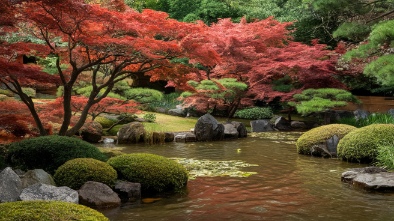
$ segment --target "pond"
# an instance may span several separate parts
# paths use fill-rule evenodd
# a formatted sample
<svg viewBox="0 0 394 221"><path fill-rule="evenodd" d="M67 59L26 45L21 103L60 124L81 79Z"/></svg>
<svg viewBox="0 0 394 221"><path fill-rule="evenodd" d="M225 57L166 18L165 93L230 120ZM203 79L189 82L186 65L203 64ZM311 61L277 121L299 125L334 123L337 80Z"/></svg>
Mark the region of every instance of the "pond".
<svg viewBox="0 0 394 221"><path fill-rule="evenodd" d="M375 220L394 220L394 194L370 193L353 188L347 184L342 183L340 179L342 172L349 168L367 166L345 162L335 159L326 159L307 156L297 154L294 142L300 134L277 132L254 134L248 138L228 141L199 143L170 143L163 145L135 145L122 148L122 152L128 153L139 152L152 153L173 158L183 158L206 161L237 161L251 166L239 168L247 175L238 177L229 176L204 177L197 174L196 178L188 181L187 193L174 195L157 199L145 199L141 202L130 204L126 204L116 209L102 211L111 221L152 220L172 221L183 220L197 221L214 220L267 220L271 221L316 220L370 221Z"/></svg>

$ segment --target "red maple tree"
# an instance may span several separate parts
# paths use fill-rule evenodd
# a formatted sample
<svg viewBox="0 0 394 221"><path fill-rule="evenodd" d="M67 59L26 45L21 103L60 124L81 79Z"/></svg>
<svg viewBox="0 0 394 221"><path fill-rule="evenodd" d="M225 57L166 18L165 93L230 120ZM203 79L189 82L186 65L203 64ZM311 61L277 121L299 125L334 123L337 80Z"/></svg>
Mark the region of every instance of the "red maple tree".
<svg viewBox="0 0 394 221"><path fill-rule="evenodd" d="M88 116L90 109L104 99L113 88L115 83L127 78L142 75L150 75L154 81L165 77L170 79L179 73L169 74L169 69L174 67L183 70L183 64L171 62L171 59L178 57L187 57L186 51L180 47L179 41L186 36L189 29L194 29L193 25L179 22L169 19L167 14L149 10L139 13L124 6L121 1L109 1L109 8L104 8L97 5L85 4L83 0L70 0L56 1L43 0L39 1L22 1L14 5L9 5L5 8L6 12L14 11L16 21L12 25L18 29L18 33L41 40L43 44L34 44L21 41L15 44L2 42L2 46L6 51L7 61L13 61L7 64L3 59L0 64L5 69L0 71L0 80L7 88L20 96L22 101L27 105L42 135L46 134L43 124L32 99L22 92L22 85L30 83L53 83L63 86L62 123L59 131L59 135L73 135L81 128ZM73 115L72 96L73 87L84 71L92 71L90 82L93 89L80 113L78 120L69 129ZM56 58L57 74L51 75L44 73L35 65L19 65L13 54L19 55L26 54L37 56L51 56ZM106 76L106 81L99 84L97 78L99 71ZM68 68L63 68L64 64ZM183 79L179 77L175 79Z"/></svg>

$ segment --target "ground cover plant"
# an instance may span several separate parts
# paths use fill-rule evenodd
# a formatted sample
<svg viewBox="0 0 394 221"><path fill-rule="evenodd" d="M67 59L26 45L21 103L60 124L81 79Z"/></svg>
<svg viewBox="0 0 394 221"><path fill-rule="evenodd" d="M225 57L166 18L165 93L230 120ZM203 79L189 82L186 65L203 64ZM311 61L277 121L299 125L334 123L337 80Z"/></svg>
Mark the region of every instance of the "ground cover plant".
<svg viewBox="0 0 394 221"><path fill-rule="evenodd" d="M65 202L51 201L19 201L15 202L0 203L0 221L57 221L81 220L108 221L110 220L103 215L103 214L95 210L85 206L77 204Z"/></svg>

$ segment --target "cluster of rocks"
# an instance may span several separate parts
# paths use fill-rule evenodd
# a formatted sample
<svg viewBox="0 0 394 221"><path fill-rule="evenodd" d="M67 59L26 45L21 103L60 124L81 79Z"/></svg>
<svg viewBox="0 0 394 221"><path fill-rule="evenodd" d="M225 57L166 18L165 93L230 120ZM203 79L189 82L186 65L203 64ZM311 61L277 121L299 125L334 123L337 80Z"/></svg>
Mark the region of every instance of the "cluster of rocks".
<svg viewBox="0 0 394 221"><path fill-rule="evenodd" d="M348 183L357 188L360 188L368 191L389 192L394 192L394 173L388 172L384 169L379 167L366 167L364 168L353 168L341 174L341 180L346 183Z"/></svg>
<svg viewBox="0 0 394 221"><path fill-rule="evenodd" d="M194 128L193 132L177 133L174 138L175 142L183 142L206 141L215 141L227 139L231 139L242 138L247 137L247 131L245 126L243 123L234 121L223 123L219 123L213 116L209 114L205 114L199 118Z"/></svg>
<svg viewBox="0 0 394 221"><path fill-rule="evenodd" d="M95 208L104 208L120 206L122 202L137 201L141 199L141 185L138 183L133 183L125 181L117 181L113 189L102 183L90 181L86 182L79 190L74 190L66 186L56 187L55 183L51 175L40 169L30 170L24 173L18 170L14 171L9 166L0 173L0 203L18 201L32 201L36 200L61 201L80 204Z"/></svg>

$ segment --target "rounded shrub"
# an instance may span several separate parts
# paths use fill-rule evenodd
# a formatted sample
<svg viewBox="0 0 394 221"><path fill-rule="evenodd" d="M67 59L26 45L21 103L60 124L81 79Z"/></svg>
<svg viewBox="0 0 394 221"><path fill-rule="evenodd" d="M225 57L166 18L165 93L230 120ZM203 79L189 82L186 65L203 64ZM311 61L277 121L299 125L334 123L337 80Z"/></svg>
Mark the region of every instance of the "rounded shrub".
<svg viewBox="0 0 394 221"><path fill-rule="evenodd" d="M58 186L67 186L75 190L80 189L81 186L88 181L94 181L98 182L103 183L109 186L113 186L117 177L117 173L110 165L105 162L90 158L77 158L68 161L57 169L54 176L55 181Z"/></svg>
<svg viewBox="0 0 394 221"><path fill-rule="evenodd" d="M239 118L255 120L260 119L267 119L272 117L273 115L271 108L255 107L251 108L248 108L237 111L234 116Z"/></svg>
<svg viewBox="0 0 394 221"><path fill-rule="evenodd" d="M373 124L352 131L347 134L338 144L338 156L344 160L354 162L367 163L374 162L378 154L378 147L387 143L394 140L394 124Z"/></svg>
<svg viewBox="0 0 394 221"><path fill-rule="evenodd" d="M108 162L118 173L119 178L132 182L141 183L143 194L151 194L169 191L174 191L179 190L186 186L188 178L188 174L185 168L179 163L165 157L157 155L144 153L134 153L132 154L126 154L110 158Z"/></svg>
<svg viewBox="0 0 394 221"><path fill-rule="evenodd" d="M53 174L57 168L69 160L77 158L92 158L103 161L106 161L106 157L96 146L77 138L62 136L52 135L50 136L45 136L28 139L13 143L8 146L7 158L6 161L13 167L24 170L33 169L42 169L51 174Z"/></svg>
<svg viewBox="0 0 394 221"><path fill-rule="evenodd" d="M142 104L144 104L162 100L163 96L163 93L157 90L148 88L132 88L125 91L124 90L124 95L127 99L132 100L134 100Z"/></svg>
<svg viewBox="0 0 394 221"><path fill-rule="evenodd" d="M344 124L328 124L330 125L326 125L314 128L306 132L299 137L296 143L297 151L300 154L310 155L311 153L311 147L318 144L323 143L325 143L327 140L335 135L340 139L350 132L356 129L356 127Z"/></svg>
<svg viewBox="0 0 394 221"><path fill-rule="evenodd" d="M102 213L88 207L81 205L67 202L49 201L15 201L17 202L0 203L0 221L58 221L81 220L108 221L109 219L105 217Z"/></svg>

